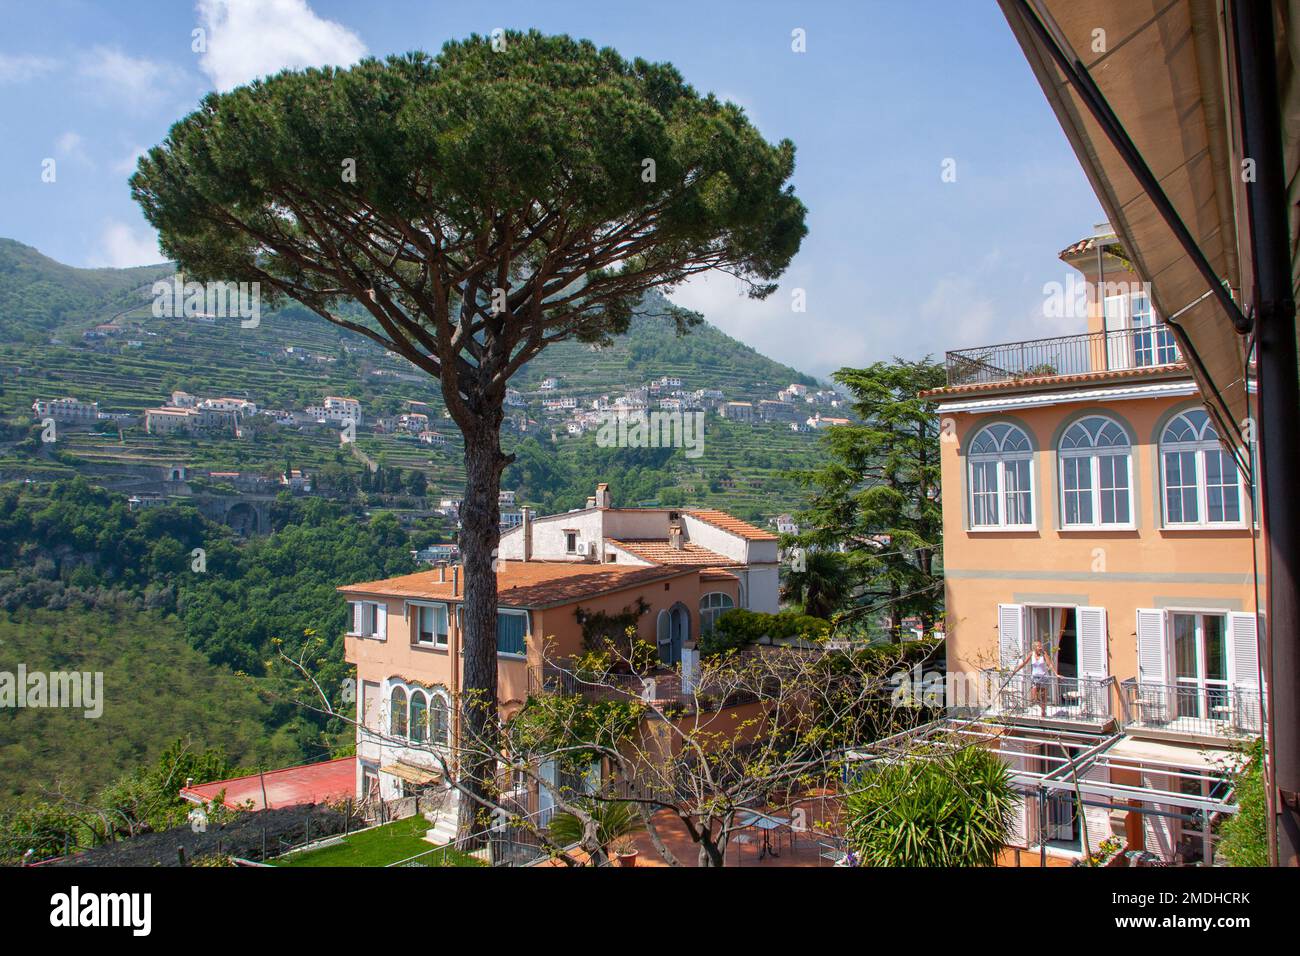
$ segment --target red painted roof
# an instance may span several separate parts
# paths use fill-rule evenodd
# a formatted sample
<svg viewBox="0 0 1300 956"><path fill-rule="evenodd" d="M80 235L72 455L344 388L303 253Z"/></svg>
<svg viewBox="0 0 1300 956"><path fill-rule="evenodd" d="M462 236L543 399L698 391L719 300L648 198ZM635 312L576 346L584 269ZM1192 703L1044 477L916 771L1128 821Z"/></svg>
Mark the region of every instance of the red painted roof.
<svg viewBox="0 0 1300 956"><path fill-rule="evenodd" d="M256 810L319 803L331 803L356 795L356 757L350 756L319 763L290 767L247 776L182 788L180 794L182 798L195 802L211 803L224 789L223 805L231 809L244 809L250 805ZM265 788L265 806L263 799L263 784Z"/></svg>
<svg viewBox="0 0 1300 956"><path fill-rule="evenodd" d="M688 509L686 513L733 534L749 540L777 540L777 535L768 532L722 511L711 509Z"/></svg>
<svg viewBox="0 0 1300 956"><path fill-rule="evenodd" d="M655 564L709 567L739 567L744 565L725 556L689 542L683 542L682 548L674 548L669 540L660 538L652 539L606 538L609 543Z"/></svg>

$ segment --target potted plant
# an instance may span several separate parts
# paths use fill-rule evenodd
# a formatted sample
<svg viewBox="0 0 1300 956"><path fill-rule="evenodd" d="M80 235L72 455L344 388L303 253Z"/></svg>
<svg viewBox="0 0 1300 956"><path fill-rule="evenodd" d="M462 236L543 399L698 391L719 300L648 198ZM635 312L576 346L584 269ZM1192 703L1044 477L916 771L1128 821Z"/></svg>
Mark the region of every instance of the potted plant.
<svg viewBox="0 0 1300 956"><path fill-rule="evenodd" d="M616 857L620 866L634 866L638 855L632 835L644 829L644 824L637 808L626 801L612 800L590 800L581 808L595 823L595 846L591 845L583 822L575 813L561 812L553 816L548 827L551 839L562 845L580 845L595 857L600 854Z"/></svg>
<svg viewBox="0 0 1300 956"><path fill-rule="evenodd" d="M624 836L614 840L611 849L619 867L635 867L639 854L636 844L631 836Z"/></svg>

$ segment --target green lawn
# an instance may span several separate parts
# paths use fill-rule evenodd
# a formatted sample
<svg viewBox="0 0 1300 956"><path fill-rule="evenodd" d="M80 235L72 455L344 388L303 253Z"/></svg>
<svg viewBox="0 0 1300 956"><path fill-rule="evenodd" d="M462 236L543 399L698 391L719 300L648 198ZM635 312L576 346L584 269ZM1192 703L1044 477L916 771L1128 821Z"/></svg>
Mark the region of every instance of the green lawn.
<svg viewBox="0 0 1300 956"><path fill-rule="evenodd" d="M272 862L281 867L382 867L434 849L423 837L429 825L420 814L412 817L347 836L342 843L315 850L291 854ZM438 852L428 854L416 862L420 865L465 867L486 865L483 861L446 846Z"/></svg>

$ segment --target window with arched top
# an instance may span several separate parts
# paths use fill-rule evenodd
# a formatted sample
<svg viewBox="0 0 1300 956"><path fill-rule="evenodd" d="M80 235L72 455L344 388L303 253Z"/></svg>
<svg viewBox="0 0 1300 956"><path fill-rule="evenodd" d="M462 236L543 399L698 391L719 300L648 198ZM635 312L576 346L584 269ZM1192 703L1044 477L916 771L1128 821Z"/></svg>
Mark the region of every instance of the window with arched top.
<svg viewBox="0 0 1300 956"><path fill-rule="evenodd" d="M1165 524L1171 526L1238 526L1244 521L1246 489L1235 460L1223 444L1207 412L1202 409L1191 409L1174 416L1161 434L1160 445Z"/></svg>
<svg viewBox="0 0 1300 956"><path fill-rule="evenodd" d="M735 607L735 603L731 596L723 592L711 592L701 596L700 607L700 625L701 633L708 633L712 630L716 620L720 615Z"/></svg>
<svg viewBox="0 0 1300 956"><path fill-rule="evenodd" d="M424 693L417 689L411 691L410 699L409 738L413 743L422 743L428 739L428 701Z"/></svg>
<svg viewBox="0 0 1300 956"><path fill-rule="evenodd" d="M408 728L407 696L404 688L400 686L394 686L390 694L390 734L394 737L406 737Z"/></svg>
<svg viewBox="0 0 1300 956"><path fill-rule="evenodd" d="M1104 527L1131 527L1133 523L1131 445L1127 433L1117 422L1105 416L1093 415L1074 422L1063 434L1057 449L1061 488L1062 526L1066 528Z"/></svg>
<svg viewBox="0 0 1300 956"><path fill-rule="evenodd" d="M971 527L977 529L1032 529L1034 524L1033 480L1032 475L1033 449L1028 437L1022 429L1010 423L1000 422L985 426L973 438L967 452L969 475Z"/></svg>
<svg viewBox="0 0 1300 956"><path fill-rule="evenodd" d="M446 701L440 695L434 694L430 706L430 739L432 743L445 746L448 742L449 709Z"/></svg>

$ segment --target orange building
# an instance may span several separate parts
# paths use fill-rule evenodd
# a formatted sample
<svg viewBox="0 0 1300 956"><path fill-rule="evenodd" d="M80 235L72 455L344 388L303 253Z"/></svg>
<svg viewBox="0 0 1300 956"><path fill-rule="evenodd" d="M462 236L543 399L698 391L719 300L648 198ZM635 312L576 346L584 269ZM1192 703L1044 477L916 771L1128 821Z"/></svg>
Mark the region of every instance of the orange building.
<svg viewBox="0 0 1300 956"><path fill-rule="evenodd" d="M564 673L549 663L584 652L581 613L617 616L631 611L639 639L658 649L664 667L648 684L629 681L629 695L690 704L692 662L698 660L693 639L722 611L738 604L739 577L723 568L673 563L633 565L528 560L500 562L498 573L498 691L500 711L507 716L523 705L531 692L556 688ZM458 735L457 702L463 679L461 611L465 591L460 566L443 567L398 577L339 588L350 604L351 625L345 639L347 661L357 667L357 796L395 799L439 782L440 774L431 747L451 758ZM522 804L544 812L551 805L545 789L518 795Z"/></svg>
<svg viewBox="0 0 1300 956"><path fill-rule="evenodd" d="M949 352L947 386L929 393L941 417L947 653L950 693L967 691L959 705L995 715L1007 728L999 745L1027 795L1018 842L1064 854L1083 852L1082 829L1095 849L1106 836L1143 833L1142 848L1167 858L1210 859L1212 816L1232 811L1221 770L1262 726L1255 569L1258 529L1245 470L1250 450L1224 446L1174 340L1107 227L1069 247L1060 256L1083 277L1061 289L1062 315L1074 309L1086 333ZM1085 775L1094 787L1081 823L1072 790L1042 784L1053 776Z"/></svg>

